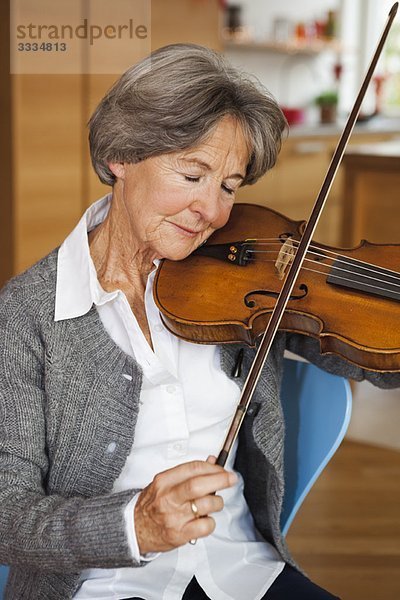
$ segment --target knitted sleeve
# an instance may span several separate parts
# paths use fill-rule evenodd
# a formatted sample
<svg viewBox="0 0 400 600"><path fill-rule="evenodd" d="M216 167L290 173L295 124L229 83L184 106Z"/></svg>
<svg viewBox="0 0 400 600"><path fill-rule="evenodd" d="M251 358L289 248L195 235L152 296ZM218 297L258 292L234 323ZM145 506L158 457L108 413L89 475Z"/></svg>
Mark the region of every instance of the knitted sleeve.
<svg viewBox="0 0 400 600"><path fill-rule="evenodd" d="M31 315L35 312L33 298L30 305L11 286L0 295L0 563L26 565L43 571L66 572L78 572L87 568L111 568L140 565L132 562L124 527L124 509L134 494L133 490L90 497L78 496L66 497L45 493L49 464L47 448L46 421L47 402L45 384L45 349L40 329Z"/></svg>

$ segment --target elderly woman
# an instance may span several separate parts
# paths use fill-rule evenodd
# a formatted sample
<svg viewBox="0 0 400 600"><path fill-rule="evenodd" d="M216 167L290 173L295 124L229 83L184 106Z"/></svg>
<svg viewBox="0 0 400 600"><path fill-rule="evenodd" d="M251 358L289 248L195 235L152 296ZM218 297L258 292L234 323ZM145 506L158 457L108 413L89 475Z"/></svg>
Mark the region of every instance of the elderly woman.
<svg viewBox="0 0 400 600"><path fill-rule="evenodd" d="M360 369L318 357L312 342L278 335L255 399L261 408L248 422L225 470L214 462L237 402L244 379L231 376L239 347L197 346L173 337L164 327L151 294L159 258L182 260L228 221L238 187L254 182L275 164L286 122L272 96L225 63L217 53L194 45L175 45L162 48L126 72L100 103L90 121L90 143L93 165L102 182L112 186L112 193L92 205L62 245L3 289L0 300L1 352L0 403L0 562L12 564L6 597L10 599L99 599L190 600L328 599L333 597L298 572L279 531L279 515L282 499L283 428L278 399L282 355L286 343L329 368L360 379L365 375ZM245 348L243 378L249 367L254 351Z"/></svg>

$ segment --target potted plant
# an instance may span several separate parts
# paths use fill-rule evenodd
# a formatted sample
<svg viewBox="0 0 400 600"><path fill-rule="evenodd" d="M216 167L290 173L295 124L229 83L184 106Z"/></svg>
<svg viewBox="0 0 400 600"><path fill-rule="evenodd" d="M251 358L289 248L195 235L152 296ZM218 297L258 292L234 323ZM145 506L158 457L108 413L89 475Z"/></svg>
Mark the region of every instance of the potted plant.
<svg viewBox="0 0 400 600"><path fill-rule="evenodd" d="M336 120L337 113L338 95L337 91L326 91L318 96L315 100L320 109L320 120L321 124L334 123Z"/></svg>

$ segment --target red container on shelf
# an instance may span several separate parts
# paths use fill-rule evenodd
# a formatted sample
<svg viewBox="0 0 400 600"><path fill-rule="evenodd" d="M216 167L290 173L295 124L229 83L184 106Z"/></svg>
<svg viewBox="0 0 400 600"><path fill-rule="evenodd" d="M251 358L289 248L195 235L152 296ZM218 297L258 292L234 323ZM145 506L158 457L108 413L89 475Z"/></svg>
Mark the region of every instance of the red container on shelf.
<svg viewBox="0 0 400 600"><path fill-rule="evenodd" d="M305 119L305 108L294 108L283 106L281 106L281 109L286 118L289 125L303 124Z"/></svg>

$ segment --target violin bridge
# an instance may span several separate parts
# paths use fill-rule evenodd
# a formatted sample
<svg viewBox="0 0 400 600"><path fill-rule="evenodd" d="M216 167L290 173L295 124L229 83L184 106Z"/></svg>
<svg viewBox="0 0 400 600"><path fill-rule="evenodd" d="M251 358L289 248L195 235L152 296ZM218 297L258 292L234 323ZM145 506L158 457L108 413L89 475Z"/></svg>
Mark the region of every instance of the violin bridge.
<svg viewBox="0 0 400 600"><path fill-rule="evenodd" d="M275 263L275 267L277 271L279 279L282 280L285 276L287 270L290 266L293 261L295 254L295 247L291 238L289 236L283 244L279 252L277 259Z"/></svg>

